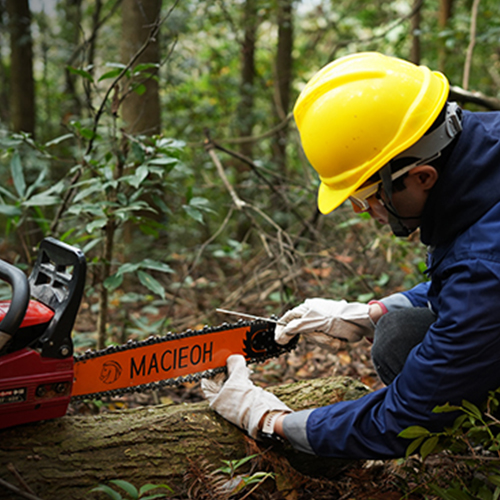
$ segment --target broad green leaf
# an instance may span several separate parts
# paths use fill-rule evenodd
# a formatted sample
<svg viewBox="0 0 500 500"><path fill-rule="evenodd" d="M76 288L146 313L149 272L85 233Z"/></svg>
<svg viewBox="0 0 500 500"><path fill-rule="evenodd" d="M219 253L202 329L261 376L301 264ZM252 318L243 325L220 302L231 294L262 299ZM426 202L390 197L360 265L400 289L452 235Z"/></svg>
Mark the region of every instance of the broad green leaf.
<svg viewBox="0 0 500 500"><path fill-rule="evenodd" d="M139 84L134 88L134 92L140 96L142 96L146 91L147 90L145 85L143 84Z"/></svg>
<svg viewBox="0 0 500 500"><path fill-rule="evenodd" d="M166 489L171 492L173 492L173 489L169 486L165 484L161 484L157 485L153 484L145 484L147 485L143 485L140 489L139 492L141 499L142 500L146 500L142 498L143 494L153 490L156 489Z"/></svg>
<svg viewBox="0 0 500 500"><path fill-rule="evenodd" d="M23 202L23 206L49 206L59 204L61 200L60 197L56 196L47 195L46 193L41 193L31 197L31 198Z"/></svg>
<svg viewBox="0 0 500 500"><path fill-rule="evenodd" d="M121 285L123 281L123 274L118 274L116 273L106 278L103 284L106 289L110 291L113 291Z"/></svg>
<svg viewBox="0 0 500 500"><path fill-rule="evenodd" d="M411 442L406 451L405 457L407 458L413 454L419 447L425 438L425 436L422 436L418 438Z"/></svg>
<svg viewBox="0 0 500 500"><path fill-rule="evenodd" d="M490 475L489 477L488 475L488 480L493 484L496 486L500 486L500 475Z"/></svg>
<svg viewBox="0 0 500 500"><path fill-rule="evenodd" d="M188 205L183 205L183 208L188 215L195 220L200 223L203 223L203 218L202 214L199 210Z"/></svg>
<svg viewBox="0 0 500 500"><path fill-rule="evenodd" d="M422 459L425 459L429 454L433 452L437 445L439 441L439 437L437 436L433 436L428 439L424 441L420 449L420 453L422 457Z"/></svg>
<svg viewBox="0 0 500 500"><path fill-rule="evenodd" d="M106 79L115 78L124 70L121 68L116 68L114 69L109 71L103 74L98 80L100 82Z"/></svg>
<svg viewBox="0 0 500 500"><path fill-rule="evenodd" d="M87 232L91 233L96 229L101 229L106 226L106 225L108 221L105 219L99 219L87 224L86 229Z"/></svg>
<svg viewBox="0 0 500 500"><path fill-rule="evenodd" d="M449 412L458 411L462 409L461 407L457 406L450 405L449 403L445 403L447 404L441 406L437 406L433 409L433 413L445 413Z"/></svg>
<svg viewBox="0 0 500 500"><path fill-rule="evenodd" d="M138 276L141 283L147 288L154 293L158 295L163 299L165 299L165 291L162 285L153 277L149 274L143 271L138 271Z"/></svg>
<svg viewBox="0 0 500 500"><path fill-rule="evenodd" d="M111 488L105 485L98 485L100 486L94 488L89 492L102 492L106 494L113 500L123 500L123 498L120 493L117 492Z"/></svg>
<svg viewBox="0 0 500 500"><path fill-rule="evenodd" d="M14 186L19 196L19 197L23 198L26 193L26 184L20 157L19 153L17 151L13 154L10 165L11 169L11 173L13 180Z"/></svg>
<svg viewBox="0 0 500 500"><path fill-rule="evenodd" d="M14 217L22 215L22 211L19 207L12 205L6 205L0 204L0 213L8 217Z"/></svg>
<svg viewBox="0 0 500 500"><path fill-rule="evenodd" d="M68 71L71 73L76 74L85 78L91 82L93 82L93 76L88 72L82 69L71 67L73 66L67 66Z"/></svg>
<svg viewBox="0 0 500 500"><path fill-rule="evenodd" d="M73 201L73 203L78 203L79 201L96 192L102 192L103 187L101 183L100 182L96 182L96 183L81 191L76 195Z"/></svg>
<svg viewBox="0 0 500 500"><path fill-rule="evenodd" d="M141 267L149 269L167 273L174 273L174 271L168 264L161 262L156 261L149 259L144 259L141 263Z"/></svg>
<svg viewBox="0 0 500 500"><path fill-rule="evenodd" d="M131 500L137 500L138 498L138 492L137 488L127 481L118 479L114 480L109 481L122 489L133 499Z"/></svg>
<svg viewBox="0 0 500 500"><path fill-rule="evenodd" d="M139 72L150 69L157 69L161 66L157 63L141 63L134 67L134 71L137 72Z"/></svg>
<svg viewBox="0 0 500 500"><path fill-rule="evenodd" d="M476 419L481 420L482 418L482 414L478 407L471 403L463 399L462 403L463 407L471 413Z"/></svg>
<svg viewBox="0 0 500 500"><path fill-rule="evenodd" d="M119 267L116 274L124 274L137 271L140 267L140 263L125 263Z"/></svg>
<svg viewBox="0 0 500 500"><path fill-rule="evenodd" d="M411 426L399 433L398 436L401 437L409 439L413 439L418 438L422 436L426 436L430 435L430 431L420 426Z"/></svg>

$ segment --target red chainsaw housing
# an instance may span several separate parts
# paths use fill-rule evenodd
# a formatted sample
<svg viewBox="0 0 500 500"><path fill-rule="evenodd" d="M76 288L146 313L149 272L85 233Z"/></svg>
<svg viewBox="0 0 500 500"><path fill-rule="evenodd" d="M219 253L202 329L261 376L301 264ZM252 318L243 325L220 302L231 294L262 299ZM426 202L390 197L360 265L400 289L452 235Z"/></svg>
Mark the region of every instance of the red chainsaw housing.
<svg viewBox="0 0 500 500"><path fill-rule="evenodd" d="M0 429L30 422L55 418L65 415L70 400L74 374L73 347L71 333L83 291L86 267L84 256L79 250L47 237L40 246L39 257L29 279L18 273L10 276L13 267L0 260L0 278L12 285L12 300L0 302L0 335L6 332L10 340L0 349Z"/></svg>

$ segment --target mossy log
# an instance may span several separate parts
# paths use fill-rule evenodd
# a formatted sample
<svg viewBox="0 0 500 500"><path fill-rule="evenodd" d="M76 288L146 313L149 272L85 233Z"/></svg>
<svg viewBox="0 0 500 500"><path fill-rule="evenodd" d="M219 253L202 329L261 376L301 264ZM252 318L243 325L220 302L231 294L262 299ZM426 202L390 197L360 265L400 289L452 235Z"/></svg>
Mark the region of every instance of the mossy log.
<svg viewBox="0 0 500 500"><path fill-rule="evenodd" d="M0 431L0 478L12 485L20 486L12 471L16 470L37 496L44 499L72 499L95 498L88 494L91 488L114 479L124 479L139 487L147 483L168 484L179 494L186 488L183 478L190 467L197 463L208 463L220 468L223 460L235 460L259 449L244 433L214 413L205 402L191 404L150 406L87 417L66 416L55 420L24 425ZM364 385L349 378L334 378L310 380L276 387L271 390L291 407L297 410L326 405L343 400L359 398L369 390ZM289 446L273 447L274 459L296 471L298 475L310 475L331 478L339 474L346 465L343 461L321 459L295 451ZM0 498L14 498L13 494L0 485ZM260 449L269 453L268 444Z"/></svg>

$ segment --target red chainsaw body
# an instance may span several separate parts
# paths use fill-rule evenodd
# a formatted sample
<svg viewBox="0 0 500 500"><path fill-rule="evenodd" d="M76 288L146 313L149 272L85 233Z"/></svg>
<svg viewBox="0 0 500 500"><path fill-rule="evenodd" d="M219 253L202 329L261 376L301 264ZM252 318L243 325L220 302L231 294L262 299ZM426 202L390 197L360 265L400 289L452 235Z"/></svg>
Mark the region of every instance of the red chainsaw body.
<svg viewBox="0 0 500 500"><path fill-rule="evenodd" d="M0 358L0 429L29 422L55 418L65 415L70 399L73 376L73 360L71 356L65 359L43 358L39 352L30 348L25 348Z"/></svg>
<svg viewBox="0 0 500 500"><path fill-rule="evenodd" d="M12 285L12 300L0 302L0 336L5 332L9 339L0 349L0 429L30 422L55 418L65 415L70 400L74 374L73 346L71 334L83 291L86 266L83 254L79 250L48 237L40 246L39 257L28 280L24 275L10 276L11 266L0 260L0 278Z"/></svg>

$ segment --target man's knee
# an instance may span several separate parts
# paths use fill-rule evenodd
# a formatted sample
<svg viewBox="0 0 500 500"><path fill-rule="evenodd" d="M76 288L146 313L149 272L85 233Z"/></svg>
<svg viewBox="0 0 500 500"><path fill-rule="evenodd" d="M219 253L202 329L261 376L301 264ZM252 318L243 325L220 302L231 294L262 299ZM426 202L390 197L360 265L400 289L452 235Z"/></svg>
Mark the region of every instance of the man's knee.
<svg viewBox="0 0 500 500"><path fill-rule="evenodd" d="M423 340L429 328L436 318L435 314L429 308L409 308L388 313L380 318L376 326L373 346L371 351L372 361L379 376L386 385L392 382L402 369L411 350Z"/></svg>

